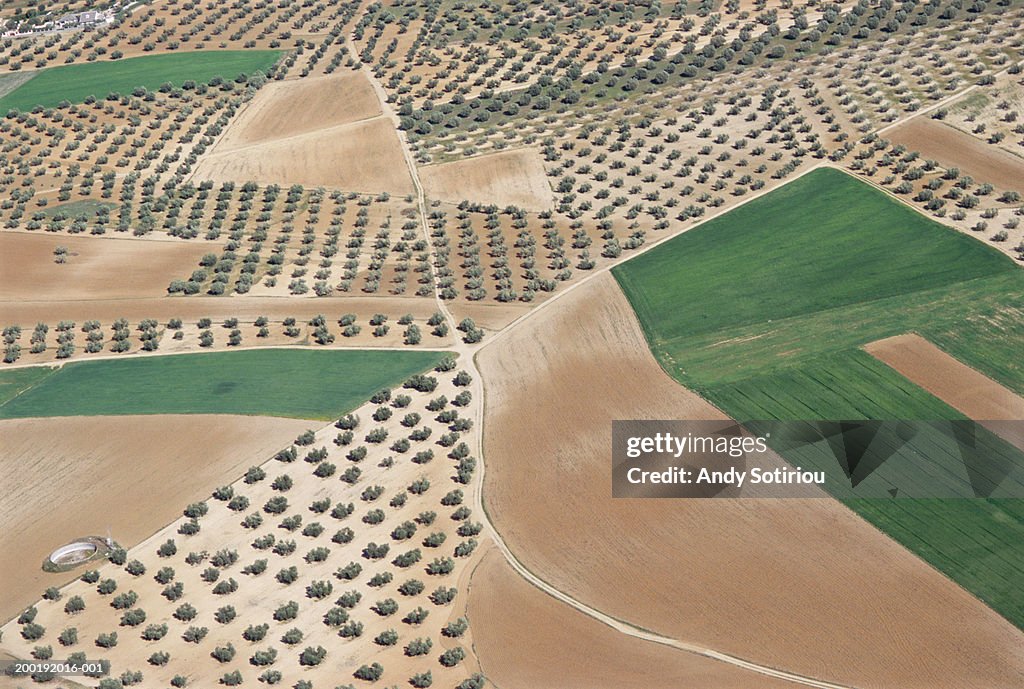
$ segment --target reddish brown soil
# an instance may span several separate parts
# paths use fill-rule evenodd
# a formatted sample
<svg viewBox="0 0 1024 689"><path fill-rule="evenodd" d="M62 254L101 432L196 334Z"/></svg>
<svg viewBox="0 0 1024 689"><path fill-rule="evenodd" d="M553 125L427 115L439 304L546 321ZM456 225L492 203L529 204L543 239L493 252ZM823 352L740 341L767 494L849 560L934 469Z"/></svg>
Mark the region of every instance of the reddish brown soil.
<svg viewBox="0 0 1024 689"><path fill-rule="evenodd" d="M233 181L324 186L359 192L407 194L413 192L413 184L406 165L396 131L386 116L226 150L216 147L198 162L193 176L195 180Z"/></svg>
<svg viewBox="0 0 1024 689"><path fill-rule="evenodd" d="M913 382L969 417L981 421L1011 421L1024 419L1024 398L954 358L919 335L910 333L884 339L866 345L865 350ZM1024 433L1005 438L1024 450ZM991 428L1005 437L1011 429L1008 424L996 424Z"/></svg>
<svg viewBox="0 0 1024 689"><path fill-rule="evenodd" d="M190 271L209 247L196 243L91 237L55 236L39 231L31 234L19 232L0 232L0 298L5 302L100 299L122 297L128 298L155 297L165 294L170 281ZM67 247L69 253L65 264L56 264L53 251L59 246Z"/></svg>
<svg viewBox="0 0 1024 689"><path fill-rule="evenodd" d="M451 203L458 203L463 200L504 207L510 205L533 211L549 209L554 205L554 196L545 173L542 157L536 149L528 148L485 155L458 161L423 167L419 172L428 197Z"/></svg>
<svg viewBox="0 0 1024 689"><path fill-rule="evenodd" d="M910 120L886 133L886 137L894 142L905 145L908 149L920 152L923 157L935 160L947 167L956 167L975 178L976 182L987 182L1000 189L1024 192L1024 159L961 131L925 116L921 116Z"/></svg>
<svg viewBox="0 0 1024 689"><path fill-rule="evenodd" d="M343 74L271 83L261 89L235 122L229 126L222 141L218 145L218 150L225 150L241 146L284 138L373 117L380 114L381 107L370 83L361 71Z"/></svg>
<svg viewBox="0 0 1024 689"><path fill-rule="evenodd" d="M499 330L518 318L528 313L531 309L530 305L521 303L513 304L488 303L461 301L453 301L449 306L456 319L460 321L467 317L473 319L477 326L490 330Z"/></svg>

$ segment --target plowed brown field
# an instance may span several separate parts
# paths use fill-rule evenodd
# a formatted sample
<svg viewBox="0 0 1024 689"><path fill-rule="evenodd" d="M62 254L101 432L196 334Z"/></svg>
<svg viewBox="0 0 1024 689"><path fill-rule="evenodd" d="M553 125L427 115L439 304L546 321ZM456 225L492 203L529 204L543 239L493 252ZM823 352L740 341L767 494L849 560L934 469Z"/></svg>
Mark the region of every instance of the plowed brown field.
<svg viewBox="0 0 1024 689"><path fill-rule="evenodd" d="M500 330L515 320L530 312L531 306L524 304L505 304L497 303L493 304L465 301L452 301L449 307L456 319L460 321L467 317L473 319L477 326L494 331Z"/></svg>
<svg viewBox="0 0 1024 689"><path fill-rule="evenodd" d="M510 205L533 211L549 209L554 205L554 196L546 176L541 155L536 149L528 148L473 157L469 159L423 167L419 171L427 197L456 204L464 200L503 207Z"/></svg>
<svg viewBox="0 0 1024 689"><path fill-rule="evenodd" d="M246 145L276 140L373 117L381 113L381 106L366 76L361 71L351 73L270 83L261 89L236 120L228 128L223 139L218 145L218 150L222 151Z"/></svg>
<svg viewBox="0 0 1024 689"><path fill-rule="evenodd" d="M4 485L0 500L0 619L5 621L38 598L46 587L61 585L82 573L47 574L40 569L44 559L53 549L79 536L106 534L108 527L115 540L129 548L176 518L188 503L208 497L210 489L237 479L251 465L260 464L304 430L321 426L322 422L274 418L225 415L158 415L148 416L43 418L0 421L0 473Z"/></svg>
<svg viewBox="0 0 1024 689"><path fill-rule="evenodd" d="M536 589L515 573L496 549L491 549L474 572L470 587L468 611L476 654L482 670L494 686L507 689L732 689L747 687L770 689L796 686L790 683L760 675L723 663L620 634Z"/></svg>
<svg viewBox="0 0 1024 689"><path fill-rule="evenodd" d="M947 167L956 167L975 178L979 183L987 182L1002 190L1015 190L1024 193L1024 159L954 128L925 116L914 118L886 133L887 138Z"/></svg>
<svg viewBox="0 0 1024 689"><path fill-rule="evenodd" d="M336 187L348 191L372 193L383 192L406 194L414 190L396 132L388 117L367 120L227 150L216 147L198 162L193 176L195 180L231 181Z"/></svg>
<svg viewBox="0 0 1024 689"><path fill-rule="evenodd" d="M1024 680L1024 646L1020 632L980 602L832 499L782 500L618 500L610 498L610 421L621 418L715 418L721 413L665 375L651 355L631 308L610 275L603 275L555 302L477 356L486 389L484 441L487 469L483 497L496 526L523 564L555 587L608 614L665 635L794 672L864 688L1017 688Z"/></svg>
<svg viewBox="0 0 1024 689"><path fill-rule="evenodd" d="M883 339L866 345L865 350L917 385L921 387L972 419L982 421L1009 421L1024 420L1024 398L954 358L919 335L911 333ZM994 424L991 429L1024 450L1024 435L1019 434L1008 436L1007 431L1015 430L1006 424Z"/></svg>
<svg viewBox="0 0 1024 689"><path fill-rule="evenodd" d="M5 302L100 299L118 297L134 298L162 296L170 281L191 270L209 247L196 243L91 237L55 236L42 233L0 232L0 298ZM67 263L55 264L53 252L57 246L65 246L69 252Z"/></svg>

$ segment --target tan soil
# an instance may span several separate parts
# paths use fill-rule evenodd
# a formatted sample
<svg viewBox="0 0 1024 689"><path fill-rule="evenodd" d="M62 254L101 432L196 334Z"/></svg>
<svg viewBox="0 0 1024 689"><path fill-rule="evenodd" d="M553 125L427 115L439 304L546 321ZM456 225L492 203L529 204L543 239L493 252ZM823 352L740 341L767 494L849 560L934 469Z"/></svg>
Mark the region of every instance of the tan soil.
<svg viewBox="0 0 1024 689"><path fill-rule="evenodd" d="M1024 398L956 359L919 335L909 333L873 342L865 346L866 351L905 377L972 419L983 421L1011 421L1024 419ZM993 429L1015 445L1024 449L1024 434L1006 438L1007 424L996 424Z"/></svg>
<svg viewBox="0 0 1024 689"><path fill-rule="evenodd" d="M472 318L478 327L496 331L501 329L513 321L529 312L532 307L526 303L507 304L472 302L461 300L450 303L449 307L456 319Z"/></svg>
<svg viewBox="0 0 1024 689"><path fill-rule="evenodd" d="M386 443L369 445L359 482L351 486L336 476L318 479L307 461L282 463L269 457L298 433L293 427L270 452L248 451L233 477L239 478L246 467L261 464L268 476L250 485L239 479L232 484L234 494L251 500L244 512L231 511L225 502L210 498L200 532L190 536L178 534L183 506L231 479L209 478L196 495L173 496L169 501L147 494L146 486L121 485L119 495L136 494L142 511L167 503L170 513L162 516L164 526L129 551L129 558L142 561L148 572L136 578L114 563L96 564L102 578L114 578L120 592L131 590L138 594L137 607L147 612L146 624L167 623L170 632L159 642L143 641L138 629L119 625L120 612L92 586L77 579L63 589L63 601L37 601L38 622L48 629L43 641L25 641L13 621L3 629L2 649L25 659L36 645L50 643L59 648L55 637L68 625L78 628L79 644L73 648L110 661L118 673L130 668L144 670L147 686L165 687L176 673L187 676L192 687L216 687L226 671L239 670L248 686L256 686L263 669L246 661L255 650L272 646L280 652L274 667L285 675L281 686L292 686L300 676L320 688L348 684L356 667L378 661L385 667L384 684L403 687L412 674L430 671L437 687L455 687L477 668L472 654L452 669L441 666L437 658L445 648L461 646L470 651L471 638L449 639L440 634L445 623L463 614L468 576L478 555L454 558L455 569L449 575L425 573L431 559L453 555L461 522L448 518L454 508L440 503L442 495L454 488L453 464L433 442L445 429L426 408L430 399L442 394L451 399L459 392L450 375L444 375L433 393L409 391L410 405L381 424L394 439L411 432L400 424L405 413L415 412L423 416L419 425L433 429L432 439L415 441L407 454L394 452ZM209 564L186 564L187 553L205 551L211 555L222 549L238 551L239 562L226 568L219 580L236 579L238 590L228 595L216 595L200 575ZM366 625L360 638L344 639L322 619L342 593L356 590L363 597L351 611L351 618ZM339 474L353 464L343 457L348 450L332 442L339 430L332 425L299 423L303 427L318 428L312 447L324 447ZM391 556L421 546L423 560L405 570L391 563L392 557L370 560L360 555L369 542L391 544ZM429 527L422 524L413 538L401 543L390 536L393 528L429 509L438 517ZM295 481L284 493L289 503L287 513L275 516L259 509L272 496L281 495L271 483L284 474ZM168 601L153 574L164 565L172 567L185 592L179 601ZM298 542L294 553L280 554L252 547L253 538L269 534ZM346 519L310 511L311 502L329 497L334 504L352 502L356 512ZM285 514L325 526L319 535L285 531L280 524ZM298 657L305 646L328 648L328 660L316 668L301 668ZM434 648L426 655L406 658L402 649L417 636L432 639ZM305 587L315 580L333 582L333 594L317 601L304 595ZM221 665L210 656L215 646L231 642L239 652L231 665ZM292 599L301 606L296 620L273 622L273 610ZM377 405L367 403L354 412L362 420L356 437L379 425L370 419ZM270 631L263 643L242 640L244 628L269 622ZM199 614L192 624L172 618L173 610L184 601L194 605ZM386 618L370 611L370 606L386 597L396 600L400 610ZM459 592L452 604L435 604L429 593L442 584ZM187 643L181 636L189 624L207 627L210 634L198 644ZM336 569L354 561L362 564L363 572L350 582L334 577ZM115 649L99 649L92 643L98 634L116 630L120 636ZM414 577L427 584L422 594L400 595L399 584ZM226 624L215 621L214 610L227 603L236 608L238 617ZM305 633L302 644L290 648L278 640L292 626ZM401 637L395 646L378 646L373 637L392 627ZM171 660L165 667L148 666L144 660L157 649L169 652ZM71 616L63 611L66 599L81 594L87 609ZM291 565L298 569L298 579L289 585L278 582L274 573ZM258 576L243 574L241 569L259 559L269 559L267 572ZM253 530L241 526L243 514L262 513L265 522ZM417 606L430 612L419 625L400 621ZM412 462L412 454L433 447L436 458L425 465ZM446 534L445 542L435 549L420 543L432 531ZM344 526L354 530L352 542L336 544L331 535ZM393 573L394 581L379 587L370 586L370 577L385 571ZM172 538L179 548L173 556L159 557L157 547ZM429 480L429 491L419 494L405 490L419 477ZM305 558L313 547L327 547L329 557L321 562ZM387 514L383 522L372 524L362 519L375 507ZM381 498L360 497L372 484L382 487ZM407 501L392 504L392 497L404 492ZM389 455L395 462L389 469L379 465ZM201 443L192 435L187 436L193 446Z"/></svg>
<svg viewBox="0 0 1024 689"><path fill-rule="evenodd" d="M538 211L553 208L554 196L548 181L540 153L534 147L474 157L464 160L422 167L419 171L426 195L431 198L453 203L458 203L463 200L485 204L494 204L502 208L512 205L531 211Z"/></svg>
<svg viewBox="0 0 1024 689"><path fill-rule="evenodd" d="M385 191L398 194L409 194L414 190L396 132L387 116L319 130L286 138L229 150L214 149L197 163L193 180L229 181L288 184L335 187L348 191L377 193Z"/></svg>
<svg viewBox="0 0 1024 689"><path fill-rule="evenodd" d="M206 497L213 487L230 482L290 442L300 432L323 424L301 420L229 415L158 415L148 416L43 418L0 421L3 450L0 454L0 475L5 476L0 501L0 579L4 582L0 605L0 619L6 620L37 599L45 588L64 584L81 574L81 570L60 574L47 574L39 568L51 550L81 536L111 534L122 546L131 547L179 516L184 505Z"/></svg>
<svg viewBox="0 0 1024 689"><path fill-rule="evenodd" d="M516 574L493 547L483 558L474 572L469 591L469 617L474 637L474 648L483 671L493 685L502 689L644 689L657 687L705 689L747 687L794 687L790 683L755 674L723 663L623 635L541 592Z"/></svg>
<svg viewBox="0 0 1024 689"><path fill-rule="evenodd" d="M951 106L945 122L962 131L987 140L992 144L990 137L997 133L1002 134L1004 138L997 145L1009 152L1024 157L1024 132L1017 131L1019 114L1024 106L1024 84L1017 75L1002 73L996 77L995 85L975 90Z"/></svg>
<svg viewBox="0 0 1024 689"><path fill-rule="evenodd" d="M122 317L132 322L152 317L163 323L170 318L180 318L189 323L208 316L216 323L228 317L236 317L242 320L264 315L273 320L291 317L307 320L311 317L320 314L337 319L344 313L357 313L362 324L371 315L378 312L392 316L393 320L406 313L411 313L422 326L422 319L427 318L436 311L436 304L432 299L393 297L335 297L313 298L259 297L172 297L129 299L99 299L84 301L38 301L0 302L0 325L20 324L24 328L33 326L38 322L54 323L66 319L78 322L94 318L105 324Z"/></svg>
<svg viewBox="0 0 1024 689"><path fill-rule="evenodd" d="M1020 632L983 604L833 500L612 500L608 452L613 418L715 418L719 412L664 374L650 353L631 308L610 275L605 275L559 300L477 357L487 394L484 436L487 470L483 496L497 528L524 565L557 588L610 615L669 636L798 673L865 688L1016 687L1024 676L1024 649Z"/></svg>
<svg viewBox="0 0 1024 689"><path fill-rule="evenodd" d="M739 5L739 12L748 12L753 13L760 11L758 7L762 7L769 9L782 7L785 4L780 0L768 0L765 2L759 2L756 0L740 0Z"/></svg>
<svg viewBox="0 0 1024 689"><path fill-rule="evenodd" d="M223 151L250 144L268 142L377 116L381 113L381 106L366 76L361 71L345 74L270 83L260 90L243 112L227 129L224 136L217 149Z"/></svg>
<svg viewBox="0 0 1024 689"><path fill-rule="evenodd" d="M920 116L887 132L885 137L896 143L905 145L908 149L920 152L923 157L933 159L947 167L957 167L980 183L987 182L1000 189L1024 192L1024 159L926 116Z"/></svg>
<svg viewBox="0 0 1024 689"><path fill-rule="evenodd" d="M120 297L131 298L160 296L165 293L170 281L188 273L209 248L200 244L97 237L52 236L39 231L33 234L17 232L0 232L0 298L5 302L96 299ZM56 264L53 252L58 245L70 250L66 264Z"/></svg>

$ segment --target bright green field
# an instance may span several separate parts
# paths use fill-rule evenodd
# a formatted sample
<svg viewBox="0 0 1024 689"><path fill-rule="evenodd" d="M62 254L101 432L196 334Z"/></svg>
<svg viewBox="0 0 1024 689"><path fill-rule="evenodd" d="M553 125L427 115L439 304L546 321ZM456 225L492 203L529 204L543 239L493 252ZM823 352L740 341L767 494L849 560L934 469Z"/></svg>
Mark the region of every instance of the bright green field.
<svg viewBox="0 0 1024 689"><path fill-rule="evenodd" d="M880 192L839 171L822 168L615 268L613 272L636 310L655 355L670 376L695 389L736 419L956 419L962 415L862 351L861 345L885 337L915 330L964 362L1024 393L1024 273L1008 258L974 240L919 215ZM1024 499L963 499L845 500L857 512L981 598L1019 627L1024 626ZM1024 456L1002 447L1019 464L1013 477L1018 483L1024 470ZM887 464L871 479L896 480ZM815 458L801 456L804 467Z"/></svg>
<svg viewBox="0 0 1024 689"><path fill-rule="evenodd" d="M443 355L436 352L399 352L366 350L322 351L284 349L158 356L128 360L108 360L67 364L60 369L38 368L0 372L0 418L177 413L226 413L320 419L332 419L360 404L379 389L396 386L413 374L431 368Z"/></svg>
<svg viewBox="0 0 1024 689"><path fill-rule="evenodd" d="M713 220L677 240L639 256L615 271L653 341L660 344L672 338L790 317L922 290L1013 270L1010 259L935 222L838 170L822 169L805 176L764 197Z"/></svg>
<svg viewBox="0 0 1024 689"><path fill-rule="evenodd" d="M204 83L216 75L231 80L244 73L250 74L258 70L267 71L278 59L281 51L263 50L245 50L241 51L199 51L147 56L104 62L95 62L44 69L28 81L0 99L0 112L16 109L28 112L36 106L51 107L58 105L62 101L83 102L89 95L101 99L111 92L127 94L137 87L155 90L167 81L180 86L186 79Z"/></svg>

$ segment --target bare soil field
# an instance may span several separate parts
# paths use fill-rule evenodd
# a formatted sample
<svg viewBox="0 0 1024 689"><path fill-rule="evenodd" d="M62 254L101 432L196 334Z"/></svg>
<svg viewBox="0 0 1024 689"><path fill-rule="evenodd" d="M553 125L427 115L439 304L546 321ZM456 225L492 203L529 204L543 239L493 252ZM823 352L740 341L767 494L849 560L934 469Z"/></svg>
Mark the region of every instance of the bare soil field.
<svg viewBox="0 0 1024 689"><path fill-rule="evenodd" d="M299 135L229 150L214 149L198 163L193 176L193 180L234 181L335 187L348 191L405 194L413 192L413 184L403 157L399 140L389 118L381 117L374 119L322 129Z"/></svg>
<svg viewBox="0 0 1024 689"><path fill-rule="evenodd" d="M94 237L48 236L42 233L0 232L0 298L5 302L103 299L121 297L127 298L154 297L165 294L168 283L195 264L209 248L200 244ZM59 246L68 248L67 263L57 265L53 251Z"/></svg>
<svg viewBox="0 0 1024 689"><path fill-rule="evenodd" d="M896 143L905 145L910 150L918 151L923 157L933 159L948 167L957 167L980 182L988 182L1000 189L1024 192L1024 159L942 123L925 117L917 117L885 133L888 139Z"/></svg>
<svg viewBox="0 0 1024 689"><path fill-rule="evenodd" d="M459 301L453 301L449 306L458 321L464 318L472 318L478 327L496 331L500 330L513 321L529 312L532 307L526 304L489 304L477 302Z"/></svg>
<svg viewBox="0 0 1024 689"><path fill-rule="evenodd" d="M323 424L301 420L227 415L158 415L134 417L79 417L0 420L0 435L4 438L0 461L0 475L4 476L4 490L0 499L0 581L4 582L0 605L0 619L6 620L37 599L45 588L64 584L82 573L78 570L62 574L43 573L41 564L53 549L83 535L105 535L108 528L117 543L130 548L181 514L182 506L207 496L212 488L239 478L250 465L258 464L290 442L300 432Z"/></svg>
<svg viewBox="0 0 1024 689"><path fill-rule="evenodd" d="M1024 398L956 359L917 334L909 333L873 342L865 346L866 351L905 377L972 419L982 421L1009 421L1024 419ZM1010 442L1024 450L1024 437L1006 437L1006 424L994 427Z"/></svg>
<svg viewBox="0 0 1024 689"><path fill-rule="evenodd" d="M469 617L474 636L474 649L483 672L495 687L510 689L628 689L700 687L704 689L745 687L793 687L790 683L759 675L722 663L623 635L541 592L516 574L495 548L491 548L474 571L469 590Z"/></svg>
<svg viewBox="0 0 1024 689"><path fill-rule="evenodd" d="M419 321L430 316L437 309L433 299L393 297L332 297L301 299L291 299L284 297L197 297L161 297L132 299L100 299L61 302L44 300L0 301L0 325L20 324L24 328L33 326L38 322L55 323L60 320L76 320L97 319L104 323L123 317L132 322L147 318L154 318L162 322L170 318L179 318L188 323L208 316L216 322L232 316L244 320L263 315L274 321L287 317L307 319L318 314L336 318L348 312L367 316L380 312L395 318L409 312Z"/></svg>
<svg viewBox="0 0 1024 689"><path fill-rule="evenodd" d="M464 200L503 207L512 205L531 211L550 209L554 203L554 196L545 173L542 157L535 148L515 150L479 156L457 161L422 167L420 173L425 192L428 197L451 203L458 203Z"/></svg>
<svg viewBox="0 0 1024 689"><path fill-rule="evenodd" d="M225 151L242 146L273 141L374 117L381 113L381 106L368 80L362 71L343 74L271 83L261 89L237 119L227 129L217 151Z"/></svg>
<svg viewBox="0 0 1024 689"><path fill-rule="evenodd" d="M279 443L297 450L296 461L281 461L269 453L249 452L240 466L260 466L265 473L246 481L237 470L229 490L242 506L210 496L213 487L229 484L210 476L197 495L185 494L155 503L172 505L171 515L162 515L163 525L127 553L147 570L136 576L113 562L94 564L101 578L111 578L122 592L134 591L148 624L167 624L169 631L157 644L119 621L123 614L91 584L78 579L63 588L61 601L36 601L39 623L48 630L43 640L24 640L14 621L3 629L3 649L21 658L29 657L35 644L52 642L67 624L77 628L81 649L111 662L118 672L138 669L145 673L145 686L167 686L175 674L186 676L191 687L217 687L227 671L239 670L246 686L258 686L266 668L245 660L258 650L275 649L274 669L284 675L280 686L292 686L298 677L320 687L348 684L356 667L379 661L385 669L382 679L389 686L405 686L413 675L430 672L436 687L455 687L475 670L468 636L442 636L441 628L463 616L469 575L479 553L477 540L464 534L481 528L442 497L455 488L452 460L441 457L415 462L412 452L444 452L434 441L445 426L426 407L437 393L454 399L459 390L452 373L441 375L435 392L408 391L410 399L394 407L368 403L355 410L358 434L377 428L397 438L412 432L404 416L413 413L433 437L417 439L406 454L369 440L361 464L361 479L342 480L333 470L353 465L334 425L297 424L318 429L309 448ZM185 534L179 528L189 521L181 511L188 502L208 498L196 532ZM217 589L208 573L220 551L236 553L217 580L231 590ZM136 495L141 509L151 509L145 487L122 485L118 497L125 501ZM313 668L299 662L304 646L325 648L327 660ZM179 596L167 595L155 572L169 566L175 582L183 585ZM229 643L239 651L233 665L227 667L210 656L215 648ZM462 646L467 656L449 668L438 661L442 651ZM115 648L99 648L93 640L115 629L120 636ZM242 630L267 622L267 638L244 638ZM193 643L182 636L191 622L209 631ZM390 544L391 557L367 557L371 544ZM74 594L82 597L86 609L69 614L63 607ZM169 663L158 666L145 661L158 648L169 653ZM301 646L281 640L290 626L302 633ZM427 653L404 653L416 639L430 642ZM373 640L390 628L399 636L391 646ZM187 601L197 614L188 622L175 611ZM319 463L297 458L314 450L327 454ZM326 595L313 595L308 588L318 586L333 582ZM226 603L238 614L222 618L215 612ZM289 617L274 614L289 601L296 607ZM371 416L383 419L378 406L395 411L378 426ZM413 553L404 565L392 561L401 550ZM198 447L204 438L192 433L180 437ZM374 610L387 599L397 607L386 613ZM346 577L337 572L351 564L360 569ZM169 540L177 545L172 553L157 551ZM281 509L267 508L271 499L285 499ZM402 586L413 577L420 582L419 590ZM346 622L359 623L355 631L342 633ZM398 527L416 535L392 536ZM294 566L290 579L279 571ZM253 569L261 559L267 571ZM440 571L428 564L436 557Z"/></svg>
<svg viewBox="0 0 1024 689"><path fill-rule="evenodd" d="M664 374L649 351L632 310L611 277L604 275L560 300L477 357L486 390L484 439L487 462L484 496L495 525L524 564L554 586L611 615L671 637L704 645L764 664L857 687L984 688L1019 686L1024 673L1024 652L1020 632L980 602L832 499L782 500L612 500L608 452L613 418L720 418L720 412Z"/></svg>

